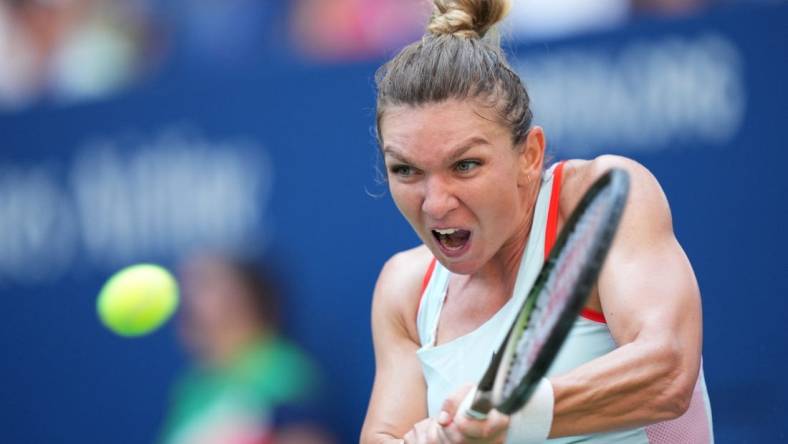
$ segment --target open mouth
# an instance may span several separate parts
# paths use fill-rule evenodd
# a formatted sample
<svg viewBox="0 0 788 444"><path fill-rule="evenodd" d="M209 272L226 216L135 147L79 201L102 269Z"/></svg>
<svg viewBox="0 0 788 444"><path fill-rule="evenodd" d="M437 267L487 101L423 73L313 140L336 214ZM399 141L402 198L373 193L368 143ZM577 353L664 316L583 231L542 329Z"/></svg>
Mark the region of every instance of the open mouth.
<svg viewBox="0 0 788 444"><path fill-rule="evenodd" d="M450 228L448 229L438 229L432 230L433 235L443 249L450 252L462 250L466 245L472 232L465 230Z"/></svg>

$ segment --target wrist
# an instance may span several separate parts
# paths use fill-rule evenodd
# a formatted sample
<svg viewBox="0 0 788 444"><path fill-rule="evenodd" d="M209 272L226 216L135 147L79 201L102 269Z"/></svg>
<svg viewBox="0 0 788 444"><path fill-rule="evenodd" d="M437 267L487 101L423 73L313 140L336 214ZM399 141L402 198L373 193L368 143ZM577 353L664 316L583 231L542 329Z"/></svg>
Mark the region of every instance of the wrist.
<svg viewBox="0 0 788 444"><path fill-rule="evenodd" d="M547 440L552 426L554 403L554 393L552 385L547 378L542 378L528 402L523 408L510 416L510 422L507 442L522 444L532 444L541 443Z"/></svg>

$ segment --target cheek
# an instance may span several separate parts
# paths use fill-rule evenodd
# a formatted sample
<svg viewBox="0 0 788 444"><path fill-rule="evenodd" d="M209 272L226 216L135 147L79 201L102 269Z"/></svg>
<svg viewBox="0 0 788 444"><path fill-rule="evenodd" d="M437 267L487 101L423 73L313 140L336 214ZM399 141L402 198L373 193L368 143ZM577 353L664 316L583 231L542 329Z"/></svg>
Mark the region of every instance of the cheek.
<svg viewBox="0 0 788 444"><path fill-rule="evenodd" d="M390 182L389 189L395 204L403 216L412 223L414 219L419 213L421 205L421 200L416 190L404 184Z"/></svg>
<svg viewBox="0 0 788 444"><path fill-rule="evenodd" d="M485 219L488 225L499 227L508 226L515 220L520 206L520 199L516 182L512 182L511 178L496 178L474 188L472 192L472 196L468 196L469 199L473 199L479 212L478 216Z"/></svg>

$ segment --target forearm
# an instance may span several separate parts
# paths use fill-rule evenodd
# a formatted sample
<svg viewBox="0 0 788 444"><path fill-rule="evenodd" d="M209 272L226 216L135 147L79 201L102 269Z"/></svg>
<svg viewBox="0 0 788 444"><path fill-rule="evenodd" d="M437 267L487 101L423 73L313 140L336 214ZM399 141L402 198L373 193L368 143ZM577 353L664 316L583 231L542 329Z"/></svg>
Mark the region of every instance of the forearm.
<svg viewBox="0 0 788 444"><path fill-rule="evenodd" d="M403 439L392 436L388 434L380 433L362 433L360 441L360 444L403 444Z"/></svg>
<svg viewBox="0 0 788 444"><path fill-rule="evenodd" d="M425 389L423 385L401 373L392 376L386 372L381 372L376 379L367 414L361 433L360 444L382 444L401 443L404 435L419 421L427 416L426 406ZM390 381L397 380L399 384Z"/></svg>
<svg viewBox="0 0 788 444"><path fill-rule="evenodd" d="M362 428L360 439L360 444L391 444L396 443L401 444L404 436L415 424L427 416L426 408L421 408L419 404L413 404L409 400L391 393L387 397L376 396L373 389L373 396L365 422ZM417 390L411 389L411 393L419 394Z"/></svg>
<svg viewBox="0 0 788 444"><path fill-rule="evenodd" d="M566 374L552 378L555 396L554 416L550 436L555 437L591 433L623 428L630 428L675 418L686 410L698 372L699 360L666 341L644 340L624 345L604 356L590 362Z"/></svg>

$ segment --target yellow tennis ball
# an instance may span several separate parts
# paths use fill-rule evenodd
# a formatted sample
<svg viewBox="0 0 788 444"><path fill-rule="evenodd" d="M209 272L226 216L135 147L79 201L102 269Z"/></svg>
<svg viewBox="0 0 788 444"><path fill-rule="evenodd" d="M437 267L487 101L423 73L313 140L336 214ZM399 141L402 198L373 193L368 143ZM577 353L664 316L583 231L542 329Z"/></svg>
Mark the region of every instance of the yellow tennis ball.
<svg viewBox="0 0 788 444"><path fill-rule="evenodd" d="M129 337L139 336L152 332L168 320L177 308L179 297L178 285L174 277L164 268L151 264L139 264L122 269L112 276L105 284L101 290L97 300L98 315L105 326L119 335Z"/></svg>

